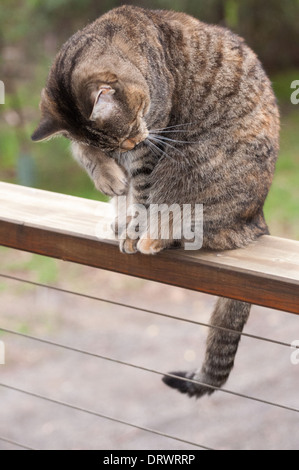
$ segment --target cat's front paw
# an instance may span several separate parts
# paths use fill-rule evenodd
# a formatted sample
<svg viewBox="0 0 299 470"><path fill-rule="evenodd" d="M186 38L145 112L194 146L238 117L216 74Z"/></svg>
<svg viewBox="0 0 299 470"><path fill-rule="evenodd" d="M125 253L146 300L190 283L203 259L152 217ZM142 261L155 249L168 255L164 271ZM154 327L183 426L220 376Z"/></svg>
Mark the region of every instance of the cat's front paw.
<svg viewBox="0 0 299 470"><path fill-rule="evenodd" d="M156 254L165 249L171 247L171 242L167 240L156 239L152 239L147 236L143 236L139 239L135 239L131 238L128 235L120 241L120 252L128 254L133 254L139 252L143 254L152 255Z"/></svg>
<svg viewBox="0 0 299 470"><path fill-rule="evenodd" d="M127 238L120 240L120 251L125 254L133 254L137 253L137 244L138 240L135 240L127 237Z"/></svg>
<svg viewBox="0 0 299 470"><path fill-rule="evenodd" d="M169 245L164 241L166 240L156 239L151 239L150 237L144 236L142 237L141 237L137 244L137 250L142 253L145 254L156 254L166 248Z"/></svg>
<svg viewBox="0 0 299 470"><path fill-rule="evenodd" d="M128 179L127 175L123 169L115 162L112 159L109 165L101 165L100 170L96 176L95 174L94 181L96 189L106 195L111 196L119 196L127 194L128 190Z"/></svg>

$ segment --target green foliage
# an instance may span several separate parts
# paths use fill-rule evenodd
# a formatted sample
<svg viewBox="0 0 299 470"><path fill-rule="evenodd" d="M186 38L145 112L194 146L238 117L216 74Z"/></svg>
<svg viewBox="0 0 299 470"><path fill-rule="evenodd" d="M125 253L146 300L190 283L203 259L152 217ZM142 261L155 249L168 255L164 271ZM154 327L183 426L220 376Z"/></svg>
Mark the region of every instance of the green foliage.
<svg viewBox="0 0 299 470"><path fill-rule="evenodd" d="M286 236L292 238L299 239L299 207L298 203L299 197L299 141L298 137L299 119L299 110L295 109L282 119L281 136L281 146L280 153L276 168L276 172L271 190L266 201L265 208L265 216L270 228L271 233L274 235Z"/></svg>
<svg viewBox="0 0 299 470"><path fill-rule="evenodd" d="M236 0L227 0L224 5L225 11L225 21L228 27L235 29L238 27L239 19L239 9L240 3Z"/></svg>
<svg viewBox="0 0 299 470"><path fill-rule="evenodd" d="M2 262L2 270L8 272L19 274L25 272L30 272L33 276L33 280L37 282L44 283L56 283L58 276L57 267L57 263L54 259L46 257L40 255L30 254L24 257L18 257L19 252L15 252L15 256L13 259L9 254L10 250L4 247L0 247L0 254ZM3 280L3 288L5 285L7 283ZM19 288L23 288L21 284Z"/></svg>

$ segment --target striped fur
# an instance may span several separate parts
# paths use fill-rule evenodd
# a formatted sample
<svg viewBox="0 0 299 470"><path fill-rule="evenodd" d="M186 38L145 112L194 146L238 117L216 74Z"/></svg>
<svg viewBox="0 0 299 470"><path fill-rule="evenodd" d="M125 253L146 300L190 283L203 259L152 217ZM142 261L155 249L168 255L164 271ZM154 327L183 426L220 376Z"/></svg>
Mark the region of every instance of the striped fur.
<svg viewBox="0 0 299 470"><path fill-rule="evenodd" d="M200 369L190 372L173 372L170 374L191 380L187 381L168 376L163 377L163 381L171 387L176 388L181 392L198 398L206 394L210 395L218 388L222 386L227 380L234 365L235 356L239 345L240 335L249 316L251 304L246 303L233 300L220 298L212 315L210 324L211 326L208 336L206 353L203 365ZM224 331L224 329L235 330L237 333ZM197 385L194 381L200 382Z"/></svg>
<svg viewBox="0 0 299 470"><path fill-rule="evenodd" d="M147 207L151 204L204 204L204 248L216 250L232 249L246 245L268 231L263 212L263 206L272 181L279 144L279 114L270 83L258 59L241 38L224 28L205 24L183 13L147 10L132 6L123 6L107 13L69 39L58 54L51 69L41 100L42 119L32 138L36 140L43 140L62 133L73 142L74 155L94 181L97 189L111 196L126 194L130 202L141 203ZM208 336L206 359L201 370L182 375L217 387L225 383L233 366L240 335L214 329ZM250 305L235 301L220 299L211 320L215 325L229 327L241 332L249 314ZM130 233L134 228L129 217L126 238L120 241L121 252L130 253L156 253L175 244L173 238L152 240L146 225L140 239L133 240ZM200 396L206 393L211 393L211 389L179 380L165 378L166 383L190 395Z"/></svg>

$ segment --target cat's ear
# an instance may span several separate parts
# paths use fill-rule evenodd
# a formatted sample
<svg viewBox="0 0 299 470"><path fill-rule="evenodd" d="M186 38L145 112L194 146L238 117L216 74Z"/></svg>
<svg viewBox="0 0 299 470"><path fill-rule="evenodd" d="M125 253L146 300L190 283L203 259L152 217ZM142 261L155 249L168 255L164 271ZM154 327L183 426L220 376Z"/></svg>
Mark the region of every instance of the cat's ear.
<svg viewBox="0 0 299 470"><path fill-rule="evenodd" d="M64 132L65 130L62 125L62 124L55 120L53 117L49 116L44 116L41 120L38 126L31 136L31 139L36 142L47 140L51 138Z"/></svg>
<svg viewBox="0 0 299 470"><path fill-rule="evenodd" d="M111 88L112 87L108 86L102 86L97 92L95 96L93 108L92 112L89 118L90 120L95 121L99 120L104 121L108 119L114 115L118 107L114 97L115 90Z"/></svg>
<svg viewBox="0 0 299 470"><path fill-rule="evenodd" d="M53 105L47 94L44 88L41 93L40 109L42 114L41 120L38 126L30 138L34 141L40 141L47 140L56 135L62 134L65 130L62 123L58 119L53 116L53 111L51 112Z"/></svg>

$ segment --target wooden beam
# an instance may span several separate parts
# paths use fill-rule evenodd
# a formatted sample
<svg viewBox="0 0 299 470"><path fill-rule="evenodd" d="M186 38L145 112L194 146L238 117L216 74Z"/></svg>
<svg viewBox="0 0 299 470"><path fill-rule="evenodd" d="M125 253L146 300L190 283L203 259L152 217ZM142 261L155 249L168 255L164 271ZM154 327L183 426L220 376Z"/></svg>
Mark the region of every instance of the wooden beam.
<svg viewBox="0 0 299 470"><path fill-rule="evenodd" d="M207 293L236 299L294 313L299 313L299 242L275 237L264 236L246 248L223 252L216 252L169 250L154 256L138 255L126 255L119 252L118 244L110 228L112 217L111 208L109 204L4 183L0 183L0 244L9 247L134 276Z"/></svg>

